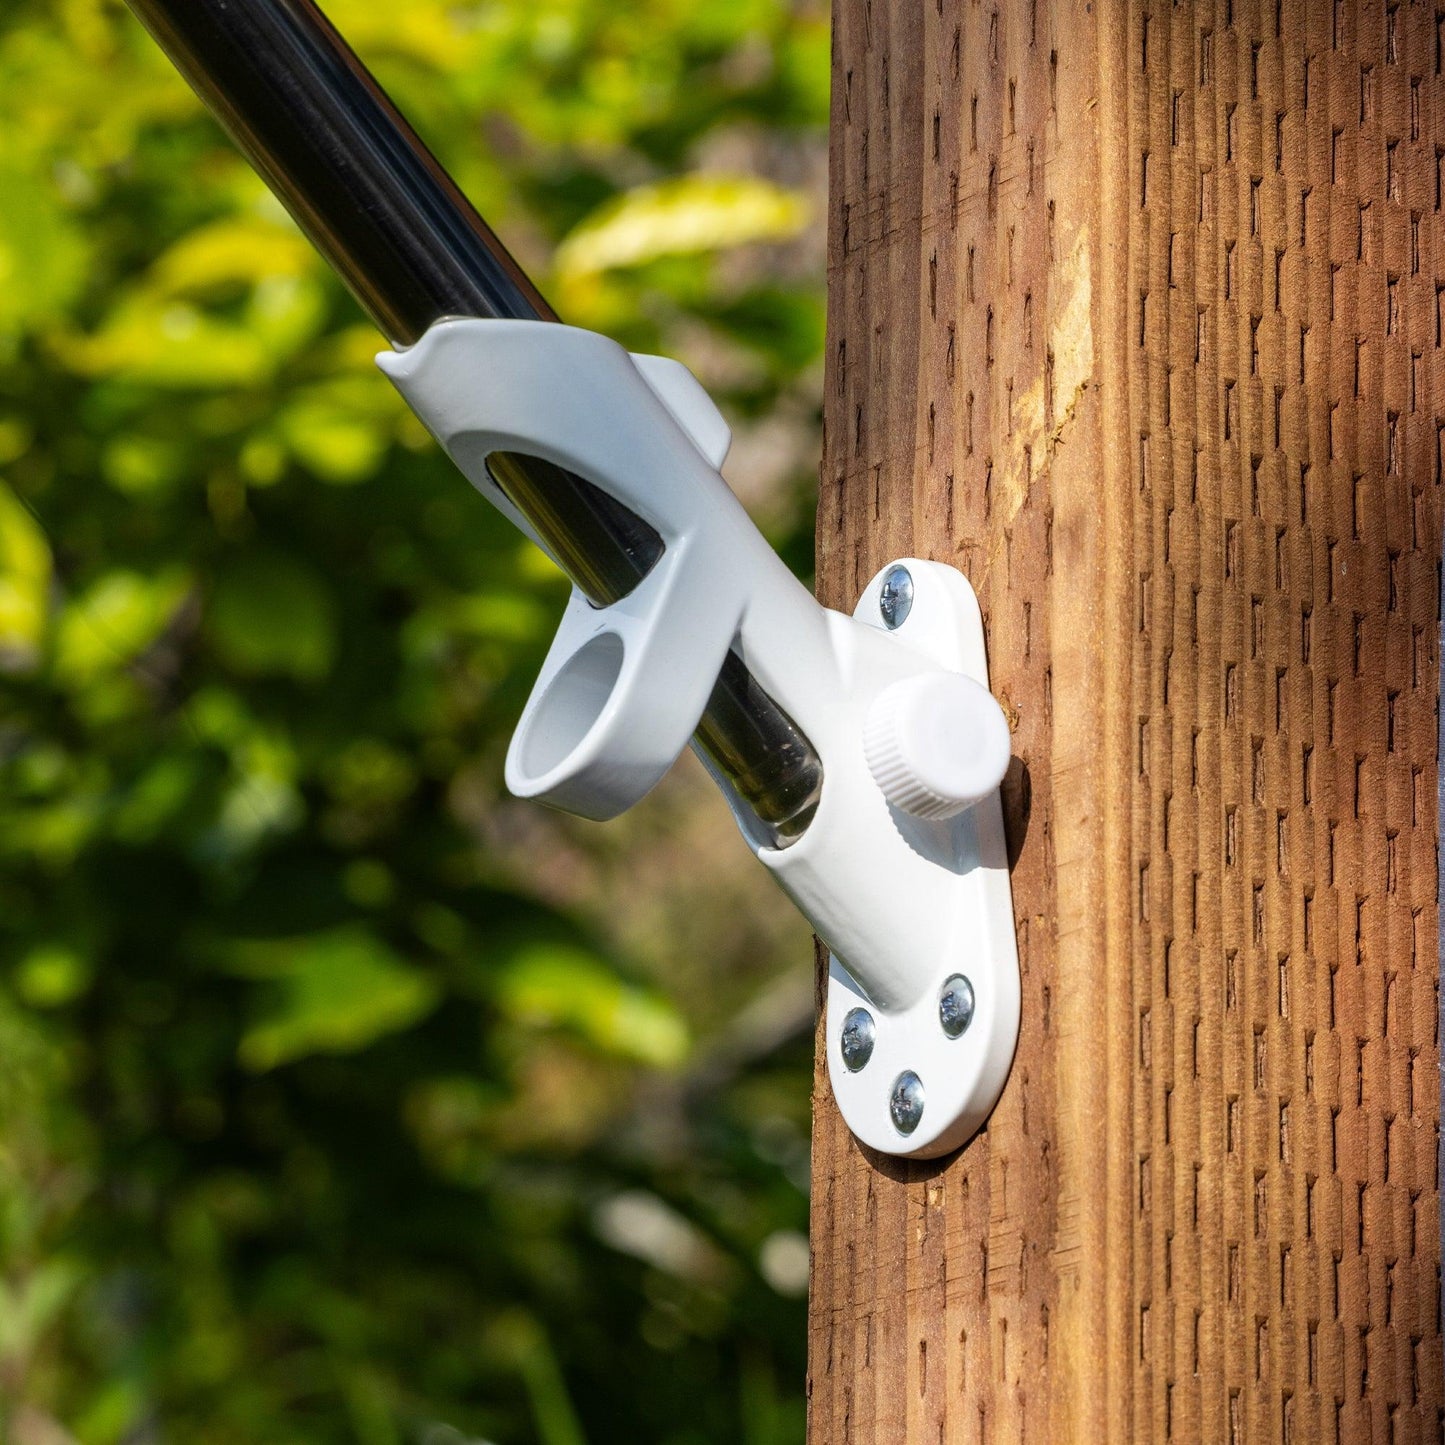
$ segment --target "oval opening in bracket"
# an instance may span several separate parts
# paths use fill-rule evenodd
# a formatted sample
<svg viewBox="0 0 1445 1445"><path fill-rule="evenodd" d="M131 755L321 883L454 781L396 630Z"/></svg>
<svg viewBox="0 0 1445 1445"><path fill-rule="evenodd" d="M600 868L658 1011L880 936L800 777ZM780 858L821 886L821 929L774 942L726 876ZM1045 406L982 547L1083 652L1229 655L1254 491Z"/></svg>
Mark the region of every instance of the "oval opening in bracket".
<svg viewBox="0 0 1445 1445"><path fill-rule="evenodd" d="M613 631L600 631L582 645L556 673L529 718L521 752L522 765L532 778L542 777L563 763L588 734L603 712L620 676L625 654L623 639Z"/></svg>

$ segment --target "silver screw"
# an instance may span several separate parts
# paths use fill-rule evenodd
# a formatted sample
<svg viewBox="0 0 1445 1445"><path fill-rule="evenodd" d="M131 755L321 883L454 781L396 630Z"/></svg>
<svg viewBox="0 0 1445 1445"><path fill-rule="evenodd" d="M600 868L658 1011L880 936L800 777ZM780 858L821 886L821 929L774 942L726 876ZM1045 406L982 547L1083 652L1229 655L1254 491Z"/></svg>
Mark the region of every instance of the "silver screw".
<svg viewBox="0 0 1445 1445"><path fill-rule="evenodd" d="M911 1071L903 1071L895 1081L890 1098L890 1112L893 1124L900 1134L909 1135L914 1132L921 1120L924 1107L924 1088L918 1075Z"/></svg>
<svg viewBox="0 0 1445 1445"><path fill-rule="evenodd" d="M875 1045L876 1033L875 1021L867 1009L857 1006L845 1016L841 1036L841 1051L844 1064L850 1072L857 1072L864 1068L870 1059Z"/></svg>
<svg viewBox="0 0 1445 1445"><path fill-rule="evenodd" d="M968 978L960 973L949 978L942 987L939 998L939 1020L944 1033L950 1038L959 1038L970 1025L973 1016L975 1004L974 990Z"/></svg>
<svg viewBox="0 0 1445 1445"><path fill-rule="evenodd" d="M881 615L887 629L893 630L901 626L909 614L914 598L914 582L906 566L899 564L889 568L882 582L879 599Z"/></svg>

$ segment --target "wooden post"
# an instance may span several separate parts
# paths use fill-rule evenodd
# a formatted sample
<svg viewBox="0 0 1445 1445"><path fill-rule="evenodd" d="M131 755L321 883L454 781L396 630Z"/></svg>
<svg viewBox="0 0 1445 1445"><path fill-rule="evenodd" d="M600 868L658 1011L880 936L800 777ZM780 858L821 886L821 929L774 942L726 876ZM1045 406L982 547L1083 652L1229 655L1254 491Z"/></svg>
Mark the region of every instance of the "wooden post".
<svg viewBox="0 0 1445 1445"><path fill-rule="evenodd" d="M1023 977L1023 1035L1009 1086L985 1134L943 1164L906 1164L865 1154L836 1115L820 1056L816 1088L809 1405L811 1445L1054 1442L1437 1442L1442 1436L1442 1348L1439 1310L1436 733L1445 311L1445 25L1432 4L1348 0L837 0L835 26L827 434L819 516L819 587L826 603L848 609L874 568L904 553L957 562L985 606L994 687L1014 725L1017 762L1006 788Z"/></svg>

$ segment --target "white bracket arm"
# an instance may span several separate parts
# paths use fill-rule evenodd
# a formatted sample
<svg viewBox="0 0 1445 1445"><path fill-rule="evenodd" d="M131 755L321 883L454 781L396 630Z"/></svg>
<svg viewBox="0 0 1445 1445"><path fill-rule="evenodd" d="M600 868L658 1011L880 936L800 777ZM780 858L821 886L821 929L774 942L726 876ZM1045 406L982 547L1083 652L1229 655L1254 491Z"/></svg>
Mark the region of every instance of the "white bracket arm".
<svg viewBox="0 0 1445 1445"><path fill-rule="evenodd" d="M493 453L529 454L587 479L656 530L662 556L622 600L596 608L576 588L509 750L505 777L512 792L593 818L613 817L646 794L690 742L730 649L806 738L821 760L823 780L815 815L791 846L780 847L721 779L746 842L801 909L832 954L827 1010L828 1065L840 1110L858 1138L885 1153L927 1158L959 1147L986 1119L1006 1081L1019 1029L1019 975L998 787L1009 760L1007 723L988 691L983 630L977 602L964 576L946 565L905 558L870 581L852 618L821 607L770 549L718 472L730 439L727 424L686 368L661 358L633 356L603 336L547 322L459 320L435 324L412 349L381 354L377 361L470 481L536 541L487 468Z"/></svg>

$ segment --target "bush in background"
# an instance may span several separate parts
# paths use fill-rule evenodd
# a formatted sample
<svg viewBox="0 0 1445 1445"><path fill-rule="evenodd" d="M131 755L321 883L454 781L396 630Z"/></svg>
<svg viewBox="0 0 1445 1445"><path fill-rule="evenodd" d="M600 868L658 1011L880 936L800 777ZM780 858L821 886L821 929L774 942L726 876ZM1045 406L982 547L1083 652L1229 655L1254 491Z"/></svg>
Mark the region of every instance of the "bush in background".
<svg viewBox="0 0 1445 1445"><path fill-rule="evenodd" d="M379 337L115 0L13 0L0 21L0 1436L19 1445L290 1442L780 1444L801 1439L811 975L806 933L747 860L720 802L688 768L621 825L600 831L503 798L500 758L566 595L562 579L463 484L369 363ZM827 16L784 0L504 0L504 4L339 0L327 10L568 319L693 364L737 424L734 483L789 558L808 567L822 324L821 190L826 148Z"/></svg>

